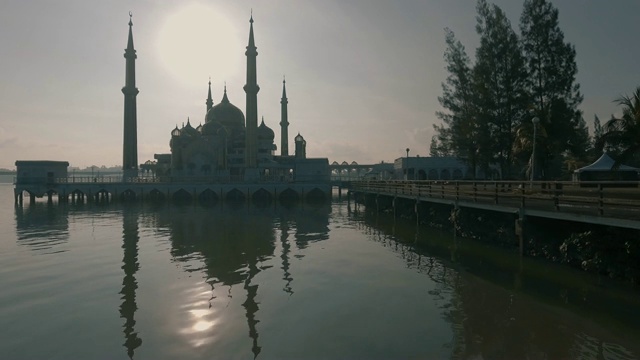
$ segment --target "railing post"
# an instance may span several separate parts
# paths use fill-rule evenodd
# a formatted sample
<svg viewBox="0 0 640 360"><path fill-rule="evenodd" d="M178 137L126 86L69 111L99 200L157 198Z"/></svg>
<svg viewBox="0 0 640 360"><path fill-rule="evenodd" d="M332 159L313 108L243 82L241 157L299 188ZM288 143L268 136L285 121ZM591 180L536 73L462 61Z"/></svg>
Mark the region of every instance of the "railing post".
<svg viewBox="0 0 640 360"><path fill-rule="evenodd" d="M477 184L474 180L473 185L473 200L475 204L477 201Z"/></svg>
<svg viewBox="0 0 640 360"><path fill-rule="evenodd" d="M444 182L442 182L441 187L441 198L443 199L445 198L444 191L444 186L445 188Z"/></svg>
<svg viewBox="0 0 640 360"><path fill-rule="evenodd" d="M459 183L457 180L455 183L456 195L456 197L455 198L457 202L459 199Z"/></svg>
<svg viewBox="0 0 640 360"><path fill-rule="evenodd" d="M499 192L498 188L498 184L496 181L494 184L494 203L497 205L499 203L498 192Z"/></svg>
<svg viewBox="0 0 640 360"><path fill-rule="evenodd" d="M526 185L523 181L523 183L521 183L521 207L524 208L525 206L525 191Z"/></svg>
<svg viewBox="0 0 640 360"><path fill-rule="evenodd" d="M554 204L556 211L560 211L559 196L562 190L562 183L557 182L555 183L554 196Z"/></svg>

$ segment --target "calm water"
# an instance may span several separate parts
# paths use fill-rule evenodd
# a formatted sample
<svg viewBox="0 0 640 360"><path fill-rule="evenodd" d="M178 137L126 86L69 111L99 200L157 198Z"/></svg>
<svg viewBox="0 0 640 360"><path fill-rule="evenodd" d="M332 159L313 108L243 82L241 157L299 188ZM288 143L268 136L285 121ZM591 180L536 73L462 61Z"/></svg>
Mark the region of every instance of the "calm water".
<svg viewBox="0 0 640 360"><path fill-rule="evenodd" d="M628 289L577 272L529 260L521 261L513 254L400 221L348 207L345 201L322 206L268 207L245 206L227 207L125 205L52 205L41 202L14 209L12 184L0 184L0 359L286 359L315 358L534 359L632 359L640 354L640 306L638 290Z"/></svg>

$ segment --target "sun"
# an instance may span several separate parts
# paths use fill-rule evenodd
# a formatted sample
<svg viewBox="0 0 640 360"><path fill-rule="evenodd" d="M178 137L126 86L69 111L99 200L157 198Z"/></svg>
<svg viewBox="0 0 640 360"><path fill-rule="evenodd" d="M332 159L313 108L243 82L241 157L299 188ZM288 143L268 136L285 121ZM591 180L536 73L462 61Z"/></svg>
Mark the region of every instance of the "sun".
<svg viewBox="0 0 640 360"><path fill-rule="evenodd" d="M162 64L172 76L188 85L201 85L208 81L209 76L220 81L232 77L242 70L242 58L244 54L244 50L238 29L221 11L209 5L197 3L192 3L181 7L167 17L157 36L157 51Z"/></svg>

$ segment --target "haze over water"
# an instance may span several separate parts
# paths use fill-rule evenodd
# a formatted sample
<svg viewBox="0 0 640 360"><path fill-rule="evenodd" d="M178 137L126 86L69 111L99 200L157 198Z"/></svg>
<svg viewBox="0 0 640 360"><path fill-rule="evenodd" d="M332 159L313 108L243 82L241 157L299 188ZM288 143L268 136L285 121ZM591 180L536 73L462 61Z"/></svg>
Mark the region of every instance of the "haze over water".
<svg viewBox="0 0 640 360"><path fill-rule="evenodd" d="M517 255L422 227L381 214L369 213L345 201L322 205L275 206L219 205L214 207L137 204L51 204L40 201L33 206L13 207L13 185L0 183L0 352L2 359L287 359L343 358L508 359L632 359L640 356L640 308L637 293L593 276L528 259L521 262Z"/></svg>

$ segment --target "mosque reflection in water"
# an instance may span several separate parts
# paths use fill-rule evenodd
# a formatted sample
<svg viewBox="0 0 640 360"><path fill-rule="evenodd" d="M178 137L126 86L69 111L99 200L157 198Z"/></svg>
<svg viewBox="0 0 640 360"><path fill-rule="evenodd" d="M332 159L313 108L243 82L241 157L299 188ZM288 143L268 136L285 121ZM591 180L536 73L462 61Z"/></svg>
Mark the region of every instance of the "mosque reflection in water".
<svg viewBox="0 0 640 360"><path fill-rule="evenodd" d="M152 215L155 228L168 229L171 242L171 254L174 259L192 259L194 254L199 254L204 265L207 281L211 287L212 299L215 286L231 287L239 284L246 292L246 300L241 304L244 308L249 337L252 341L252 353L257 357L261 350L257 325L259 321L259 306L256 300L260 285L253 280L261 270L259 264L271 258L279 256L281 260L283 291L292 294L294 278L290 271L290 255L292 246L302 250L310 242L328 239L330 204L326 203L313 206L308 205L292 207L261 207L241 205L230 208L163 207L145 215ZM124 261L125 277L123 292L123 307L132 311L122 315L127 324L135 324L133 313L135 309L135 281L134 276L138 266L136 256L127 256L128 249L134 252L138 238L136 221L128 221L125 213L124 246L125 254ZM140 345L140 340L125 326L126 346L131 357L134 349ZM275 255L276 241L280 242L281 254ZM280 235L276 240L276 229ZM124 306L131 300L131 305Z"/></svg>

